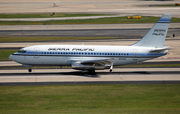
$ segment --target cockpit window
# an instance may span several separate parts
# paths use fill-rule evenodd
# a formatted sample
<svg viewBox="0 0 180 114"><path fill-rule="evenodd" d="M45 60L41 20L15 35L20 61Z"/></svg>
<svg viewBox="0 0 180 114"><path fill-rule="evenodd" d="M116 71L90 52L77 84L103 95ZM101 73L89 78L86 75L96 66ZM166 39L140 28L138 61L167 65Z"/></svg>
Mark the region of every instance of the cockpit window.
<svg viewBox="0 0 180 114"><path fill-rule="evenodd" d="M26 51L22 49L21 49L17 52L22 53L26 53Z"/></svg>

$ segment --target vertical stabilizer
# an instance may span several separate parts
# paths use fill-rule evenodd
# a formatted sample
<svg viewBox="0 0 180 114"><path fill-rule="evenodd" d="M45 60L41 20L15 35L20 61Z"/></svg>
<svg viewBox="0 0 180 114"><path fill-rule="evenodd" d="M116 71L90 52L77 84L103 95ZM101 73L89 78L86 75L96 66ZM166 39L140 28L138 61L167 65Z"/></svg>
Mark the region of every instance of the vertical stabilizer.
<svg viewBox="0 0 180 114"><path fill-rule="evenodd" d="M165 39L167 34L169 25L171 20L172 15L166 14L162 16L157 22L149 31L140 41L130 46L148 47L161 48L162 48L164 44Z"/></svg>

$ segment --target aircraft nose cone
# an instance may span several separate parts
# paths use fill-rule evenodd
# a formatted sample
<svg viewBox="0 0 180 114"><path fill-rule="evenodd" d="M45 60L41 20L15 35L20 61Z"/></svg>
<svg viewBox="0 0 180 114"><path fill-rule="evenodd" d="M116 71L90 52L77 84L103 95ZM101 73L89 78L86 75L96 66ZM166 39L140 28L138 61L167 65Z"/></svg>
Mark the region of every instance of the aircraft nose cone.
<svg viewBox="0 0 180 114"><path fill-rule="evenodd" d="M14 59L13 55L10 55L9 58L10 60L14 60L13 57Z"/></svg>

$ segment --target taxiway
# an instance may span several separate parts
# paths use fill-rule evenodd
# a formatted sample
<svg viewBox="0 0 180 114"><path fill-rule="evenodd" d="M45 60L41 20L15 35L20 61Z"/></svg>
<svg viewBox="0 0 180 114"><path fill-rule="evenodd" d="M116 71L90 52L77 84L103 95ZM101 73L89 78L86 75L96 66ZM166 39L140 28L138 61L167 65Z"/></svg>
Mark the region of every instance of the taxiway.
<svg viewBox="0 0 180 114"><path fill-rule="evenodd" d="M180 81L180 68L115 68L111 73L107 70L103 70L97 71L97 73L92 75L87 72L77 71L70 69L34 69L32 73L28 73L27 70L23 69L18 70L0 70L0 85L5 85L18 84L16 85L22 84L39 85L43 84L43 83L48 85L51 84L69 84L88 83L86 84L95 83L135 83L139 84L136 82L143 83L179 83Z"/></svg>
<svg viewBox="0 0 180 114"><path fill-rule="evenodd" d="M75 13L73 12L84 13L112 13L127 14L125 15L131 14L138 15L136 14L144 15L148 15L157 14L155 15L164 14L172 14L177 17L180 17L179 12L180 8L178 7L157 7L153 5L171 4L174 4L178 2L178 0L170 1L152 1L126 0L113 0L109 1L105 0L88 0L84 1L80 0L60 0L62 1L56 0L51 1L45 0L47 1L37 0L25 0L27 1L21 0L16 0L18 1L11 0L7 0L5 1L0 1L0 13L43 13L62 12L68 12Z"/></svg>

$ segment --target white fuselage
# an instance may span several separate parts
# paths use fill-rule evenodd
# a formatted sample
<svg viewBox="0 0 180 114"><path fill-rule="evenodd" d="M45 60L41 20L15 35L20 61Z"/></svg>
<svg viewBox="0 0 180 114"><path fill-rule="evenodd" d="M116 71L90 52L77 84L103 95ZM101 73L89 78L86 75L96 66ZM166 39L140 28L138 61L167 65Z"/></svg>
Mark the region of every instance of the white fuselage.
<svg viewBox="0 0 180 114"><path fill-rule="evenodd" d="M116 65L121 65L139 62L155 58L161 56L165 55L167 52L167 50L160 53L154 53L148 52L153 49L153 48L129 46L111 46L81 45L38 45L36 46L32 46L21 49L25 51L23 52L17 52L9 56L10 59L15 61L24 65L29 65L34 66L39 65L43 65L64 66L70 66L71 64L72 63L68 61L76 60L80 61L87 60L108 59L113 59L113 65L118 66Z"/></svg>

